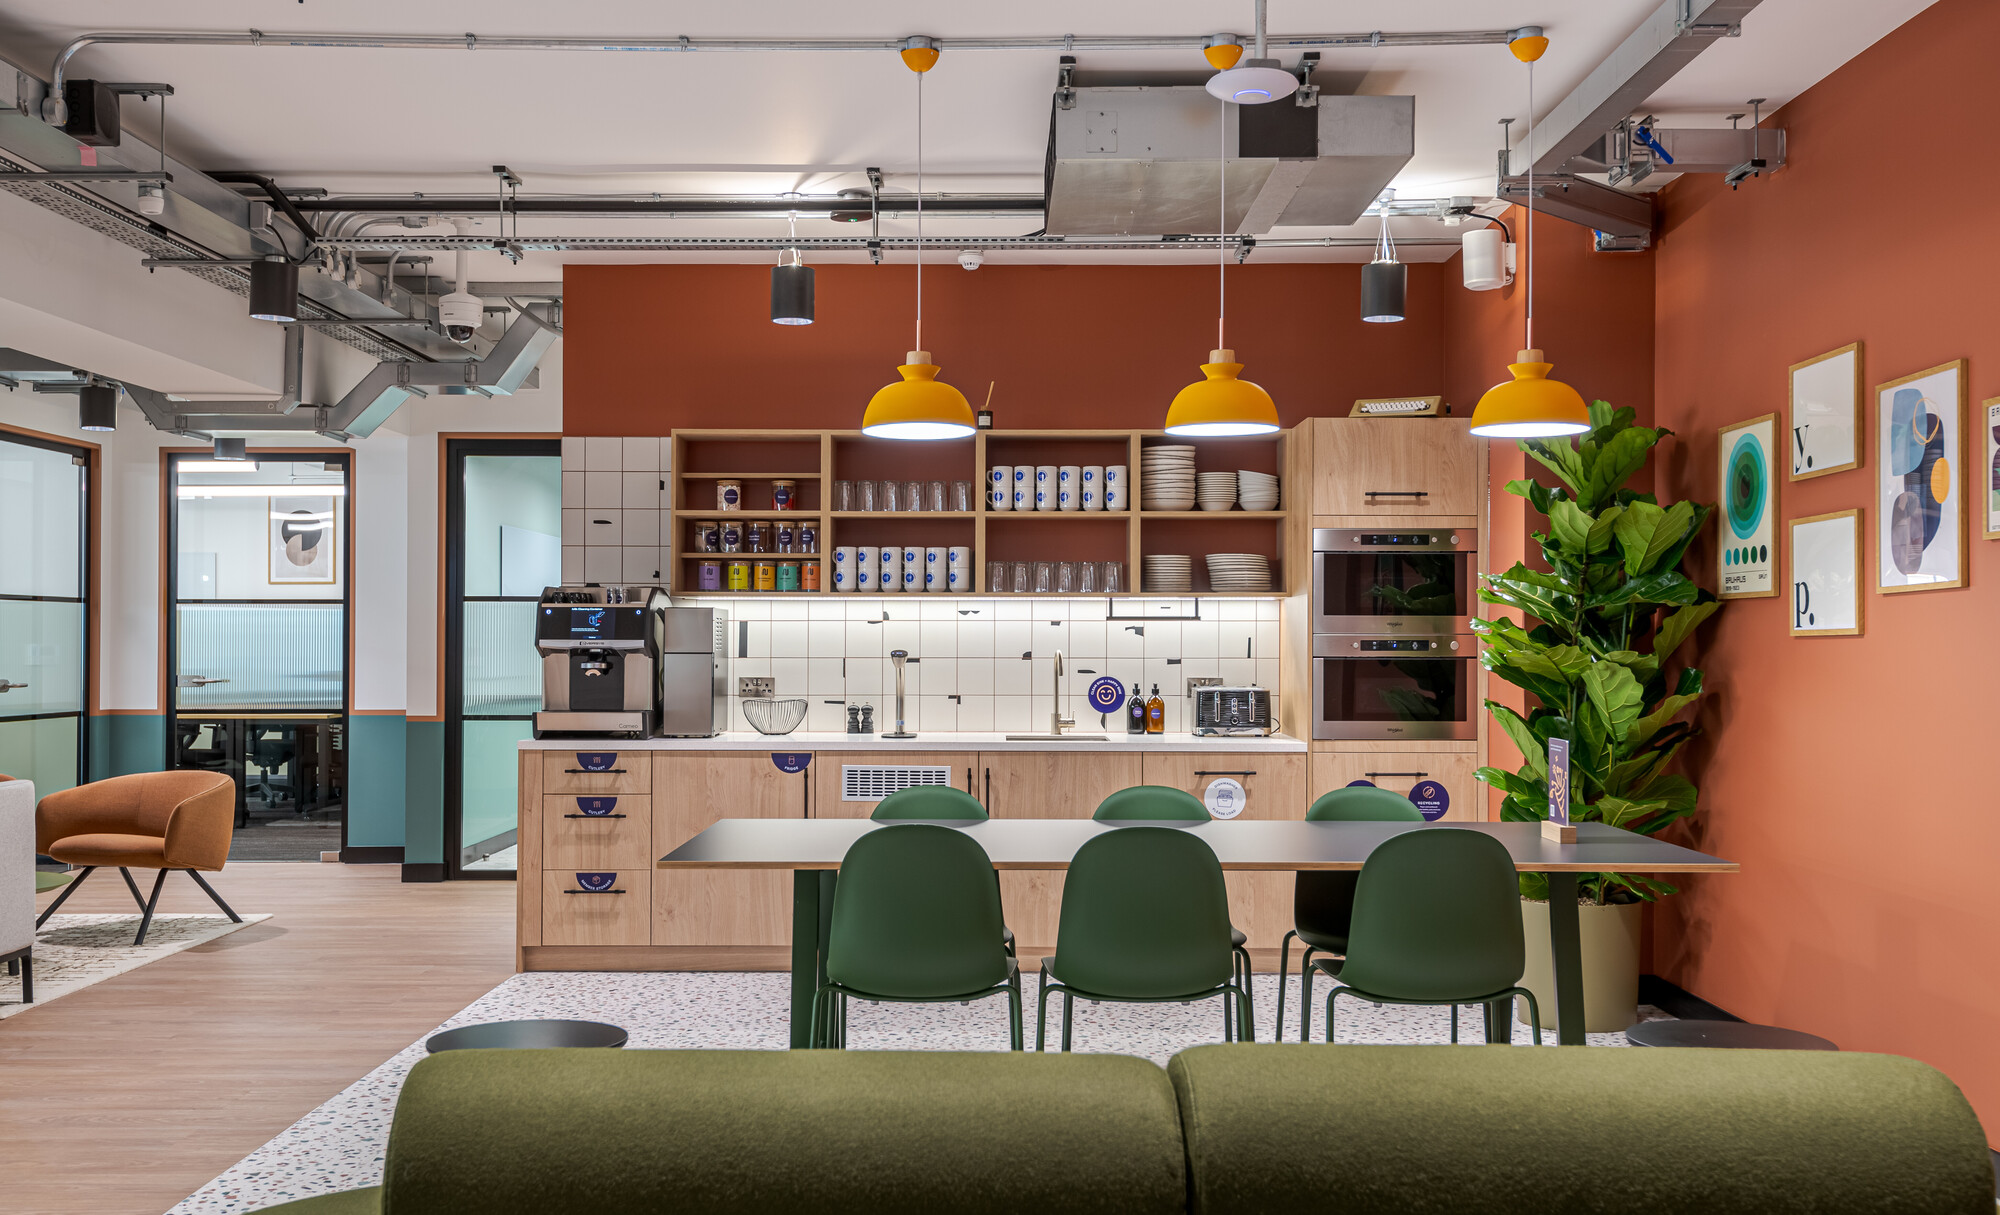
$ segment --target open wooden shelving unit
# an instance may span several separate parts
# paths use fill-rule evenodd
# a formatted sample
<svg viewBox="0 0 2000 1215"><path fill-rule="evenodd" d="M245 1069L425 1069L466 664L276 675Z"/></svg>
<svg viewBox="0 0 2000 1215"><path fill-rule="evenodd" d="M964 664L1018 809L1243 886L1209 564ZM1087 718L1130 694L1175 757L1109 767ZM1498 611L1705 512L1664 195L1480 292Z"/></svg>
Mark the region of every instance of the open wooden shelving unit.
<svg viewBox="0 0 2000 1215"><path fill-rule="evenodd" d="M698 592L695 577L700 560L795 560L819 564L821 593L832 593L829 562L835 547L859 545L970 547L974 588L966 594L1013 595L987 586L988 561L1124 561L1128 586L1120 595L1158 594L1139 585L1143 555L1166 552L1194 556L1194 596L1272 598L1292 593L1307 572L1297 558L1310 524L1310 489L1297 474L1294 431L1250 438L1183 440L1156 430L988 430L963 439L920 443L869 438L858 431L681 430L673 436L670 592L788 597L805 592ZM1144 511L1136 508L1143 495L1141 452L1149 446L1195 445L1197 471L1248 469L1281 475L1281 509L1271 511ZM1019 512L989 510L987 472L994 464L1126 466L1134 507L1118 512ZM969 512L829 510L835 480L971 481L976 506ZM694 524L709 519L814 524L820 537L817 554L707 554L692 552ZM1208 589L1204 554L1219 551L1263 553L1273 564L1271 592L1219 592ZM717 514L714 481L742 481L744 509ZM800 502L792 511L769 510L773 480L796 480ZM1019 597L1065 597L1029 592Z"/></svg>

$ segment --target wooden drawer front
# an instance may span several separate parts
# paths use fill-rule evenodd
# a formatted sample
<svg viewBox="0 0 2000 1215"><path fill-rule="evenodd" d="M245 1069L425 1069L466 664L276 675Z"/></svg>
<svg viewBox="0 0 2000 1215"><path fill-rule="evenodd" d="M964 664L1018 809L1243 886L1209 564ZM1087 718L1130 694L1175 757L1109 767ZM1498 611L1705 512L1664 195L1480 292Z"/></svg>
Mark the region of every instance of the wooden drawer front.
<svg viewBox="0 0 2000 1215"><path fill-rule="evenodd" d="M544 867L551 870L649 869L655 859L651 847L652 798L638 795L588 795L580 796L545 796L542 800ZM605 810L602 816L584 811Z"/></svg>
<svg viewBox="0 0 2000 1215"><path fill-rule="evenodd" d="M1310 800L1356 781L1365 781L1409 796L1421 785L1436 785L1447 805L1439 821L1485 821L1488 788L1473 776L1479 764L1476 754L1467 751L1347 753L1319 752L1311 756Z"/></svg>
<svg viewBox="0 0 2000 1215"><path fill-rule="evenodd" d="M1278 820L1303 818L1308 803L1305 794L1307 756L1303 753L1240 753L1207 752L1149 753L1143 756L1144 783L1181 788L1202 799L1211 783L1222 778L1242 784L1246 799L1240 818Z"/></svg>
<svg viewBox="0 0 2000 1215"><path fill-rule="evenodd" d="M654 871L651 944L693 946L784 946L790 944L793 876L789 871L770 872L716 871L676 869Z"/></svg>
<svg viewBox="0 0 2000 1215"><path fill-rule="evenodd" d="M652 779L652 755L643 752L583 751L564 751L545 753L543 789L545 794L650 794Z"/></svg>
<svg viewBox="0 0 2000 1215"><path fill-rule="evenodd" d="M1340 418L1314 420L1312 513L1317 515L1418 516L1448 515L1477 516L1484 496L1484 455L1480 441L1469 434L1467 421L1460 419L1411 419L1397 420Z"/></svg>
<svg viewBox="0 0 2000 1215"><path fill-rule="evenodd" d="M583 878L574 870L544 871L543 945L648 945L651 938L649 911L652 873L645 867L611 871L583 871ZM611 892L583 893L583 881L609 874Z"/></svg>

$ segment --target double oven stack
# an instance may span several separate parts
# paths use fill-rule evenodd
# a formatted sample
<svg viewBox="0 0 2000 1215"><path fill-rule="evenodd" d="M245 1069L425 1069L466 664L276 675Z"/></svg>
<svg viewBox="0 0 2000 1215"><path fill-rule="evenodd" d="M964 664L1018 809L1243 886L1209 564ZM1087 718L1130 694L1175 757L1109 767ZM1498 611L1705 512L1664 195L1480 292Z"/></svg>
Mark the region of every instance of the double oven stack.
<svg viewBox="0 0 2000 1215"><path fill-rule="evenodd" d="M1477 607L1478 561L1477 531L1386 521L1359 527L1315 528L1312 533L1312 738L1319 740L1470 740L1478 738L1478 644L1468 625Z"/></svg>

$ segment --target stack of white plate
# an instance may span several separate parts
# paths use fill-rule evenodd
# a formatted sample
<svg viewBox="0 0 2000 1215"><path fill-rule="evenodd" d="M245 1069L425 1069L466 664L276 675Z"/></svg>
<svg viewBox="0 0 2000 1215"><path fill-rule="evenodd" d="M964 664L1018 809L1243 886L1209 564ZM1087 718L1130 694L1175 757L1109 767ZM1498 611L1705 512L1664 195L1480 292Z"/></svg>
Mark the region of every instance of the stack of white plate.
<svg viewBox="0 0 2000 1215"><path fill-rule="evenodd" d="M1269 592L1272 588L1272 579L1268 559L1259 553L1213 553L1206 556L1211 589L1218 592Z"/></svg>
<svg viewBox="0 0 2000 1215"><path fill-rule="evenodd" d="M1197 502L1202 511L1227 511L1235 505L1238 494L1238 474L1233 471L1203 472L1197 474Z"/></svg>
<svg viewBox="0 0 2000 1215"><path fill-rule="evenodd" d="M1184 555L1142 555L1142 591L1149 593L1164 593L1187 594L1192 592L1192 558Z"/></svg>
<svg viewBox="0 0 2000 1215"><path fill-rule="evenodd" d="M1279 498L1279 480L1275 475L1247 470L1240 470L1236 473L1238 501L1244 510L1255 511L1267 511L1277 509Z"/></svg>
<svg viewBox="0 0 2000 1215"><path fill-rule="evenodd" d="M1141 507L1145 510L1189 510L1196 502L1195 447L1186 445L1149 446L1142 450L1141 467Z"/></svg>

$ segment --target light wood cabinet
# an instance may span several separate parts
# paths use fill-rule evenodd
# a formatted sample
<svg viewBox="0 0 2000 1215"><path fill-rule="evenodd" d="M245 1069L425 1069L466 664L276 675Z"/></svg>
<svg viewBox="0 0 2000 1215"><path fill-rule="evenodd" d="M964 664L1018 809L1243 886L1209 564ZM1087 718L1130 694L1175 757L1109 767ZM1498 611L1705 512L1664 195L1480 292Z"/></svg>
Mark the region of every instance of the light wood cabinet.
<svg viewBox="0 0 2000 1215"><path fill-rule="evenodd" d="M650 868L655 858L651 846L651 796L622 795L614 798L587 796L545 796L542 805L543 865L550 870L609 870Z"/></svg>
<svg viewBox="0 0 2000 1215"><path fill-rule="evenodd" d="M1043 751L983 753L979 756L980 794L993 818L1090 818L1103 799L1120 789L1143 783L1141 755L1133 753ZM1033 969L1034 959L1055 949L1063 885L1062 872L1014 871L1000 874L1003 908L1025 968Z"/></svg>
<svg viewBox="0 0 2000 1215"><path fill-rule="evenodd" d="M543 944L559 946L617 946L644 945L649 941L648 911L652 872L642 867L626 870L589 872L592 878L610 878L610 886L602 890L585 890L576 870L546 870L541 876L543 899Z"/></svg>
<svg viewBox="0 0 2000 1215"><path fill-rule="evenodd" d="M973 752L907 751L868 751L819 752L811 767L814 785L814 816L832 818L868 818L882 799L871 794L852 800L844 798L844 767L881 767L916 766L947 769L950 786L978 795L974 779L981 757Z"/></svg>
<svg viewBox="0 0 2000 1215"><path fill-rule="evenodd" d="M1476 516L1482 512L1485 489L1485 454L1480 441L1469 434L1467 420L1450 418L1369 419L1365 418L1323 418L1312 421L1313 449L1312 514L1317 515L1384 516Z"/></svg>
<svg viewBox="0 0 2000 1215"><path fill-rule="evenodd" d="M809 816L812 766L797 774L780 770L767 752L698 753L658 752L653 755L652 848L656 860L720 818L804 818ZM791 874L780 871L741 871L660 870L655 873L652 894L651 944L681 946L774 946L790 944Z"/></svg>
<svg viewBox="0 0 2000 1215"><path fill-rule="evenodd" d="M1458 750L1425 752L1409 751L1364 753L1315 751L1311 756L1309 803L1328 791L1362 780L1408 795L1421 783L1438 785L1448 804L1440 821L1485 821L1487 788L1473 777L1480 760L1475 752Z"/></svg>
<svg viewBox="0 0 2000 1215"><path fill-rule="evenodd" d="M651 773L654 756L648 752L574 751L546 751L542 756L542 789L545 794L597 795L646 794L651 793Z"/></svg>
<svg viewBox="0 0 2000 1215"><path fill-rule="evenodd" d="M1269 753L1187 752L1145 755L1143 769L1144 783L1181 787L1200 799L1214 779L1231 778L1243 785L1246 798L1240 818L1258 820L1302 819L1306 808L1307 756L1300 753L1273 754ZM1232 925L1244 933L1252 950L1277 949L1292 926L1293 873L1226 873Z"/></svg>

